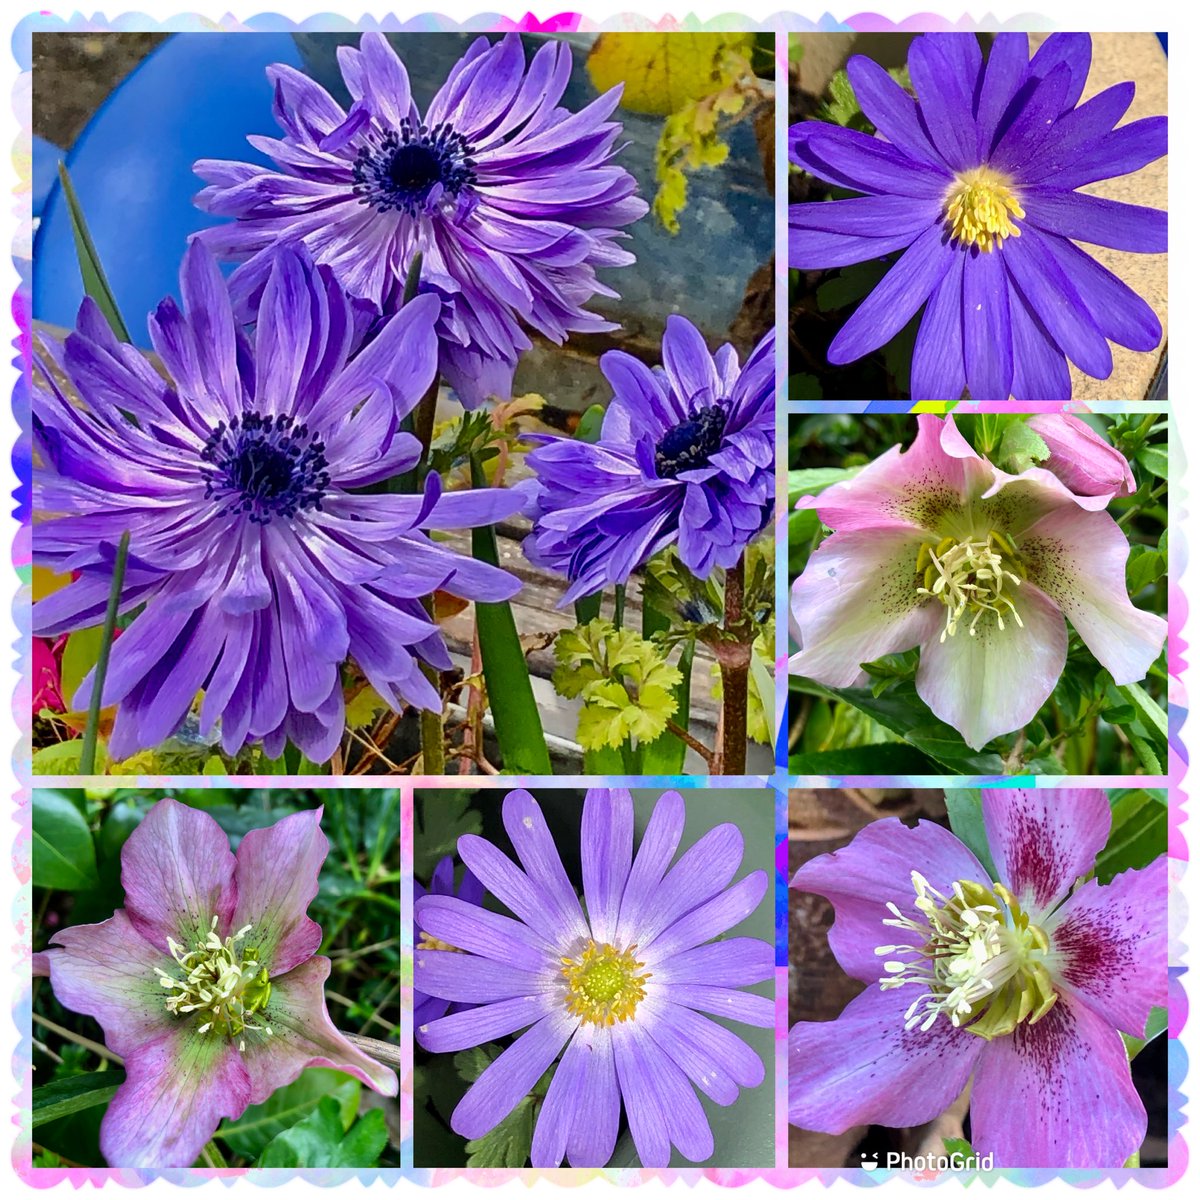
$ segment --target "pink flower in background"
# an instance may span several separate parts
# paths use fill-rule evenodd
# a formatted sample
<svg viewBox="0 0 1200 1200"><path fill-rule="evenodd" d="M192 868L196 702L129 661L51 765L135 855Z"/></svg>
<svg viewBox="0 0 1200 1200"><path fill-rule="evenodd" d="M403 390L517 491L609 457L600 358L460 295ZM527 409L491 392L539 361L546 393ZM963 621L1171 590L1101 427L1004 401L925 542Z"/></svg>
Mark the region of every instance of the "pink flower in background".
<svg viewBox="0 0 1200 1200"><path fill-rule="evenodd" d="M1166 620L1133 607L1125 587L1125 565L1130 549L1123 531L1104 510L1109 496L1075 496L1052 472L1036 467L1011 476L976 454L949 418L921 414L916 442L906 452L896 445L850 479L800 501L798 507L815 507L822 523L835 531L818 546L792 589L793 631L802 649L790 659L790 671L831 687L854 687L866 678L860 664L920 646L916 688L921 699L974 749L1028 724L1054 689L1067 658L1067 618L1090 651L1119 686L1143 679L1166 639Z"/></svg>
<svg viewBox="0 0 1200 1200"><path fill-rule="evenodd" d="M296 813L267 828L246 833L235 857L221 828L205 813L167 798L155 805L125 844L121 857L125 906L103 923L70 927L55 934L49 951L34 956L34 974L49 974L56 998L68 1009L94 1017L104 1030L106 1046L125 1059L126 1078L109 1105L101 1126L101 1148L110 1166L190 1167L223 1118L235 1119L311 1066L327 1066L349 1073L384 1095L397 1095L397 1075L356 1049L332 1024L323 997L331 961L315 954L321 942L321 928L306 916L329 845L319 826L321 809Z"/></svg>
<svg viewBox="0 0 1200 1200"><path fill-rule="evenodd" d="M1075 883L1090 872L1111 831L1111 808L1103 790L983 789L982 816L998 882L955 835L928 821L908 829L898 819L876 820L839 851L815 858L798 871L791 885L827 897L835 908L829 946L845 972L869 986L832 1022L798 1022L789 1033L789 1121L804 1129L837 1134L862 1123L909 1127L929 1122L949 1107L971 1078L971 1141L977 1154L994 1154L996 1167L1119 1167L1139 1148L1146 1132L1146 1112L1133 1084L1122 1034L1143 1038L1151 1008L1167 1003L1166 858L1117 875L1109 884Z"/></svg>
<svg viewBox="0 0 1200 1200"><path fill-rule="evenodd" d="M47 639L34 637L32 641L32 715L36 719L44 708L57 713L65 712L65 706L61 692L61 655L65 637L53 643Z"/></svg>
<svg viewBox="0 0 1200 1200"><path fill-rule="evenodd" d="M1079 495L1112 497L1133 495L1137 486L1129 463L1121 453L1080 418L1064 413L1035 414L1027 420L1028 427L1038 434L1050 450L1050 458L1040 464L1055 475L1073 492Z"/></svg>

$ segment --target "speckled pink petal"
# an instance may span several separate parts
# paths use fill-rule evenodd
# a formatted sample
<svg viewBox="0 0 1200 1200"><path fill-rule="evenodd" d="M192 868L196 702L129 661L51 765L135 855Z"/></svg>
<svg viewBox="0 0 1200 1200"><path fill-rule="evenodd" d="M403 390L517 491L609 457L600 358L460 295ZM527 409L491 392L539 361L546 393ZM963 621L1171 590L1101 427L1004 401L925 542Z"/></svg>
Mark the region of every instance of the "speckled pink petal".
<svg viewBox="0 0 1200 1200"><path fill-rule="evenodd" d="M267 966L272 978L287 972L316 953L321 941L321 928L305 914L309 904L317 894L319 871L328 851L328 842L320 828L321 808L295 813L267 828L248 831L241 841L236 857L235 876L238 900L232 922L233 930L252 925L245 944L259 949L258 960Z"/></svg>
<svg viewBox="0 0 1200 1200"><path fill-rule="evenodd" d="M172 971L176 963L154 947L135 930L124 911L119 909L109 920L98 924L71 926L53 935L52 948L40 956L48 966L51 985L58 1001L72 1011L96 1018L104 1031L106 1044L116 1054L129 1055L179 1022L166 1010L165 999L170 993L162 987L154 968Z"/></svg>
<svg viewBox="0 0 1200 1200"><path fill-rule="evenodd" d="M156 803L125 843L121 855L121 879L125 894L125 910L135 929L155 947L166 953L168 937L190 949L205 939L214 916L218 917L218 930L225 931L235 908L234 859L226 835L208 814L167 797Z"/></svg>
<svg viewBox="0 0 1200 1200"><path fill-rule="evenodd" d="M273 1031L269 1037L265 1032L248 1030L244 1037L246 1048L242 1055L252 1083L251 1103L261 1103L275 1090L295 1080L307 1066L329 1067L351 1074L381 1094L394 1097L399 1092L396 1073L354 1047L333 1025L326 1007L323 987L331 969L329 959L315 955L282 977L272 979L269 1004L257 1017Z"/></svg>
<svg viewBox="0 0 1200 1200"><path fill-rule="evenodd" d="M196 1022L184 1019L125 1059L127 1077L110 1103L101 1124L100 1146L110 1166L165 1168L191 1167L223 1118L238 1118L250 1102L251 1090L248 1074L231 1041L218 1034L199 1035Z"/></svg>

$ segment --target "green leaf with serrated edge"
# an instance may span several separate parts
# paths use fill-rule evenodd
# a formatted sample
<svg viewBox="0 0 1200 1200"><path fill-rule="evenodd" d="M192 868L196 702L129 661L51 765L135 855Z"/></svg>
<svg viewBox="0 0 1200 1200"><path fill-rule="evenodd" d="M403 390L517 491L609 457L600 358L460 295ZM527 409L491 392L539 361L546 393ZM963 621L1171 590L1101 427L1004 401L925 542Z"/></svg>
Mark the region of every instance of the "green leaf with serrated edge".
<svg viewBox="0 0 1200 1200"><path fill-rule="evenodd" d="M1125 870L1144 868L1165 853L1168 833L1168 812L1166 804L1149 790L1135 790L1122 797L1112 807L1112 827L1107 843L1096 859L1095 876L1100 883L1105 884Z"/></svg>
<svg viewBox="0 0 1200 1200"><path fill-rule="evenodd" d="M1166 1032L1168 1025L1168 1013L1165 1007L1155 1006L1150 1010L1143 1038L1135 1038L1125 1034L1121 1034L1126 1049L1127 1057L1131 1062L1142 1049L1152 1041Z"/></svg>
<svg viewBox="0 0 1200 1200"><path fill-rule="evenodd" d="M262 1168L369 1167L377 1165L379 1157L387 1143L386 1119L381 1109L372 1109L347 1128L343 1126L338 1103L331 1097L322 1097L313 1112L276 1136L265 1148L255 1165Z"/></svg>
<svg viewBox="0 0 1200 1200"><path fill-rule="evenodd" d="M34 789L32 816L32 880L33 886L70 891L79 891L99 885L92 834L85 819L71 800L61 793L44 789Z"/></svg>
<svg viewBox="0 0 1200 1200"><path fill-rule="evenodd" d="M936 719L916 694L912 681L902 681L880 697L873 696L868 689L847 688L840 689L828 688L806 678L792 677L791 690L843 701L864 712L955 774L968 775L999 775L1004 773L1003 761L998 754L984 750L976 751L969 748L955 729Z"/></svg>
<svg viewBox="0 0 1200 1200"><path fill-rule="evenodd" d="M54 1080L32 1091L32 1123L34 1127L94 1106L107 1104L125 1078L124 1070L117 1069L76 1075Z"/></svg>
<svg viewBox="0 0 1200 1200"><path fill-rule="evenodd" d="M488 1066L501 1054L501 1047L490 1043L472 1047L456 1053L453 1060L455 1070L465 1083L474 1083Z"/></svg>
<svg viewBox="0 0 1200 1200"><path fill-rule="evenodd" d="M486 1168L517 1168L526 1166L529 1160L533 1134L534 1105L532 1099L526 1097L497 1125L482 1137L466 1142L467 1167Z"/></svg>
<svg viewBox="0 0 1200 1200"><path fill-rule="evenodd" d="M982 813L982 795L980 789L945 789L945 802L952 831L972 852L988 872L993 880L998 879L988 843Z"/></svg>
<svg viewBox="0 0 1200 1200"><path fill-rule="evenodd" d="M475 601L475 613L484 675L495 732L500 747L505 773L525 775L553 775L553 770L526 660L509 603ZM498 568L499 559L494 529L490 525L472 529L472 553L476 560ZM471 458L472 487L485 487L486 481L478 460Z"/></svg>
<svg viewBox="0 0 1200 1200"><path fill-rule="evenodd" d="M938 774L940 770L924 754L902 743L880 743L853 747L797 753L789 757L789 773L813 776L819 775L838 776L915 775Z"/></svg>
<svg viewBox="0 0 1200 1200"><path fill-rule="evenodd" d="M121 316L86 223L83 212L65 164L59 162L58 172L75 243L76 254L85 293L97 304L113 332L120 341L128 343L131 339Z"/></svg>
<svg viewBox="0 0 1200 1200"><path fill-rule="evenodd" d="M250 1106L236 1121L224 1121L215 1134L230 1150L249 1161L256 1160L272 1140L311 1114L323 1099L335 1101L339 1114L339 1127L344 1130L349 1127L358 1109L361 1086L358 1080L330 1068L307 1068L294 1082L278 1089L264 1103Z"/></svg>

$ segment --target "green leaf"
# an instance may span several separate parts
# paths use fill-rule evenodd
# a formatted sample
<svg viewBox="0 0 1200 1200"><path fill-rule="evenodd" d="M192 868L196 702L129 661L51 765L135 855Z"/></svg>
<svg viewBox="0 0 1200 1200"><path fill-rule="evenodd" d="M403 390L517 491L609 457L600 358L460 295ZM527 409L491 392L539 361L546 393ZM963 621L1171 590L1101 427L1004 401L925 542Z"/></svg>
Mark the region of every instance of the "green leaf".
<svg viewBox="0 0 1200 1200"><path fill-rule="evenodd" d="M42 789L33 789L32 839L33 886L71 891L79 891L99 885L93 840L86 821L76 806L63 793Z"/></svg>
<svg viewBox="0 0 1200 1200"><path fill-rule="evenodd" d="M258 1167L310 1168L315 1167L371 1167L377 1165L379 1157L387 1144L386 1121L382 1109L373 1109L345 1128L337 1101L327 1095L321 1099L315 1111L275 1137L266 1147L256 1163Z"/></svg>
<svg viewBox="0 0 1200 1200"><path fill-rule="evenodd" d="M1004 773L1004 765L1000 755L986 750L975 751L968 747L958 732L936 718L916 693L915 686L911 681L902 681L877 698L866 688L827 688L807 678L792 677L791 689L845 702L865 713L954 774L971 775L995 775Z"/></svg>
<svg viewBox="0 0 1200 1200"><path fill-rule="evenodd" d="M1135 596L1144 588L1155 582L1165 573L1166 567L1164 556L1155 547L1135 546L1131 550L1126 566L1126 574L1127 590L1131 596Z"/></svg>
<svg viewBox="0 0 1200 1200"><path fill-rule="evenodd" d="M455 1070L465 1083L474 1083L488 1066L501 1054L501 1048L494 1044L488 1043L466 1049L455 1054L453 1060Z"/></svg>
<svg viewBox="0 0 1200 1200"><path fill-rule="evenodd" d="M1143 1038L1135 1038L1125 1034L1121 1035L1126 1047L1127 1057L1131 1062L1144 1047L1167 1031L1168 1021L1167 1008L1156 1006L1150 1010Z"/></svg>
<svg viewBox="0 0 1200 1200"><path fill-rule="evenodd" d="M509 602L474 602L484 676L497 739L502 753L505 772L522 775L552 775L553 771L527 664ZM472 530L472 551L476 560L499 567L499 559L494 531L489 525ZM472 486L485 486L483 471L474 455L471 461Z"/></svg>
<svg viewBox="0 0 1200 1200"><path fill-rule="evenodd" d="M224 1121L216 1135L235 1153L253 1162L274 1139L314 1112L322 1100L329 1100L334 1104L340 1116L339 1127L347 1130L357 1111L361 1087L359 1081L340 1072L327 1068L308 1068L292 1083L276 1090L264 1103L250 1107L234 1122Z"/></svg>
<svg viewBox="0 0 1200 1200"><path fill-rule="evenodd" d="M1125 700L1134 706L1147 733L1161 742L1165 752L1168 736L1168 721L1166 711L1138 684L1134 683L1120 686L1118 690ZM1159 756L1165 759L1165 753Z"/></svg>
<svg viewBox="0 0 1200 1200"><path fill-rule="evenodd" d="M103 626L99 625L88 629L80 630L70 634L63 650L61 672L61 694L69 706L83 680L96 664L103 642Z"/></svg>
<svg viewBox="0 0 1200 1200"><path fill-rule="evenodd" d="M1156 446L1145 446L1136 453L1136 460L1149 473L1159 479L1166 480L1168 476L1168 455L1166 449Z"/></svg>
<svg viewBox="0 0 1200 1200"><path fill-rule="evenodd" d="M585 443L593 444L599 441L606 407L597 403L588 407L581 416L575 431L574 438Z"/></svg>
<svg viewBox="0 0 1200 1200"><path fill-rule="evenodd" d="M1120 872L1147 866L1166 851L1168 831L1168 809L1163 797L1154 790L1137 789L1121 796L1112 806L1112 827L1107 843L1096 859L1095 877L1102 884L1106 884Z"/></svg>
<svg viewBox="0 0 1200 1200"><path fill-rule="evenodd" d="M465 834L479 834L482 830L482 818L479 811L470 806L471 793L464 790L449 789L432 792L421 790L415 809L418 831L415 842L413 871L416 878L428 883L437 864L443 857L456 853L458 839Z"/></svg>
<svg viewBox="0 0 1200 1200"><path fill-rule="evenodd" d="M482 1137L467 1142L467 1166L485 1168L517 1168L526 1166L529 1160L533 1133L534 1101L527 1095L506 1118Z"/></svg>
<svg viewBox="0 0 1200 1200"><path fill-rule="evenodd" d="M941 773L925 755L904 743L880 743L853 747L794 754L789 759L789 773L802 775L923 775Z"/></svg>
<svg viewBox="0 0 1200 1200"><path fill-rule="evenodd" d="M687 747L683 741L668 730L655 740L641 747L641 775L680 775L683 770ZM695 642L690 640L683 647L678 664L682 678L672 691L676 701L676 709L673 719L674 723L684 730L688 729L690 706L690 688L695 649ZM651 609L643 611L658 611Z"/></svg>
<svg viewBox="0 0 1200 1200"><path fill-rule="evenodd" d="M945 801L952 831L973 853L994 879L998 878L991 855L983 819L980 789L945 789Z"/></svg>
<svg viewBox="0 0 1200 1200"><path fill-rule="evenodd" d="M959 1155L965 1158L970 1158L974 1156L974 1152L970 1142L962 1138L948 1137L942 1139L946 1155Z"/></svg>
<svg viewBox="0 0 1200 1200"><path fill-rule="evenodd" d="M79 202L65 164L59 162L58 172L74 238L77 257L85 293L94 300L118 339L128 343L131 339L121 317L89 231Z"/></svg>
<svg viewBox="0 0 1200 1200"><path fill-rule="evenodd" d="M801 496L818 494L826 488L834 484L851 478L858 473L859 468L812 468L787 471L789 508L794 508L797 501Z"/></svg>
<svg viewBox="0 0 1200 1200"><path fill-rule="evenodd" d="M50 744L34 752L31 762L34 774L62 776L67 775L74 776L82 774L81 767L83 744L82 738L76 737L63 742ZM101 774L108 768L109 759L105 747L97 743L96 752L95 770Z"/></svg>
<svg viewBox="0 0 1200 1200"><path fill-rule="evenodd" d="M56 1079L33 1090L32 1101L32 1123L35 1128L44 1123L108 1102L125 1079L125 1072L119 1068Z"/></svg>

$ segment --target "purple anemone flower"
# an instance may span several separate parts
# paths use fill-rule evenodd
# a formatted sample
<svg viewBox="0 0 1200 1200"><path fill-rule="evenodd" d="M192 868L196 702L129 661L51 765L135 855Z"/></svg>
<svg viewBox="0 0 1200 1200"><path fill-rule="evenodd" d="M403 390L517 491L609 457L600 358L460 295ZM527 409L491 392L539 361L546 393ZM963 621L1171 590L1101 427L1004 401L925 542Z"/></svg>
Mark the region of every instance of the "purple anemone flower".
<svg viewBox="0 0 1200 1200"><path fill-rule="evenodd" d="M611 351L601 357L601 368L614 391L597 443L554 437L526 457L538 476L531 491L536 527L523 546L533 562L566 574L571 583L562 603L626 580L656 552L675 542L684 565L698 578L707 578L716 566L731 568L769 519L774 499L774 331L764 336L742 367L731 344L711 355L698 330L682 316L669 316L662 342L663 366L651 369L625 352Z"/></svg>
<svg viewBox="0 0 1200 1200"><path fill-rule="evenodd" d="M428 889L417 880L413 881L414 903L427 895L456 896L467 904L478 905L482 903L484 892L483 886L469 871L465 871L457 892L454 885L455 859L448 854L440 860L432 875ZM427 995L414 989L412 1002L414 1027L419 1031L424 1024L445 1015L449 1011L459 1011L471 1005L455 1005L439 997ZM455 949L425 932L418 919L414 918L414 950L435 949L452 950ZM422 1035L418 1032L416 1040L423 1045Z"/></svg>
<svg viewBox="0 0 1200 1200"><path fill-rule="evenodd" d="M317 955L322 930L306 916L329 845L319 826L321 808L294 814L268 828L248 831L234 856L224 833L209 815L167 797L155 805L125 843L120 856L125 905L100 924L73 926L54 934L49 951L35 956L34 974L48 974L57 1000L69 1009L95 1018L103 1028L107 1047L124 1058L126 1077L109 1104L99 1130L102 1152L112 1167L190 1167L224 1118L233 1120L314 1065L347 1072L386 1096L398 1095L397 1075L354 1047L332 1024L323 997L331 960Z"/></svg>
<svg viewBox="0 0 1200 1200"><path fill-rule="evenodd" d="M846 67L858 101L879 137L813 120L791 127L791 160L819 178L864 194L856 198L790 207L790 267L822 270L904 252L834 338L827 356L834 365L852 361L886 343L924 306L912 362L911 394L914 399L959 400L965 391L975 400L1069 400L1068 359L1090 376L1104 380L1113 370L1109 341L1140 351L1154 350L1161 338L1161 325L1149 305L1075 244L1076 240L1127 251L1154 253L1167 250L1167 213L1079 192L1084 185L1137 170L1167 153L1166 117L1140 120L1115 128L1134 98L1134 83L1117 84L1078 106L1092 60L1089 34L1053 33L1030 59L1026 33L998 33L986 62L974 33L922 34L910 46L908 64L916 99L865 56L852 57Z"/></svg>
<svg viewBox="0 0 1200 1200"><path fill-rule="evenodd" d="M685 809L679 792L663 793L633 856L634 811L629 791L589 790L583 812L581 847L585 916L535 799L523 790L504 798L503 820L524 871L486 840L469 834L459 839L459 855L489 890L516 915L512 919L450 897L428 895L416 905L423 930L461 952L426 950L415 953L414 986L427 994L480 1006L430 1022L420 1032L429 1051L450 1053L525 1030L477 1079L452 1114L451 1127L464 1138L480 1138L504 1119L560 1057L534 1129L531 1156L534 1167L605 1165L614 1151L622 1103L642 1166L666 1167L674 1145L688 1161L703 1161L713 1153L713 1136L693 1086L720 1105L733 1104L741 1087L757 1087L765 1078L763 1061L740 1038L701 1014L707 1013L765 1028L774 1024L774 1001L739 989L772 977L773 946L744 936L708 944L754 912L766 894L767 876L758 869L729 886L742 860L743 837L733 824L720 824L670 865L683 833Z"/></svg>
<svg viewBox="0 0 1200 1200"><path fill-rule="evenodd" d="M365 33L358 48L339 47L339 63L353 103L348 114L314 81L282 63L268 68L282 139L249 136L250 145L272 159L276 167L203 159L194 168L209 185L196 198L202 210L238 220L197 234L222 258L240 262L230 282L237 304L254 307L270 272L269 249L281 241L304 241L316 261L329 264L346 290L388 312L397 308L414 255L422 253L421 286L444 299L438 324L439 370L469 408L491 395L508 398L518 355L532 346L521 322L560 344L570 332L615 328L585 308L594 295L615 296L596 276L596 269L629 265L635 258L617 245L623 228L648 211L630 174L614 162L621 125L608 120L621 96L615 88L575 114L558 105L571 77L572 51L564 42L545 43L527 66L520 36L475 40L421 115L412 99L406 69L382 34Z"/></svg>
<svg viewBox="0 0 1200 1200"><path fill-rule="evenodd" d="M231 754L254 738L275 758L289 738L315 763L331 757L345 725L341 666L350 657L388 704L440 708L440 697L420 672L418 659L443 669L451 665L441 635L419 600L441 587L468 599L501 600L519 589L513 576L449 551L422 531L492 523L517 509L520 498L494 490L441 495L438 475L430 473L424 495L363 494L357 490L401 473L418 461L420 445L398 425L435 376L437 299L417 296L360 349L353 307L329 270L288 248L276 254L265 286L253 345L239 332L217 264L206 248L193 244L180 270L184 311L168 297L149 319L151 339L170 377L166 382L135 349L117 342L93 301L85 300L73 335L42 347L82 399L83 408L60 389L45 361L32 398L36 444L34 562L77 579L33 606L33 632L44 637L101 623L111 585L115 549L124 531L132 535L119 611L141 610L113 647L102 702L119 706L108 752L116 759L158 744L177 728L202 690L201 733L220 727L221 744ZM89 673L73 703L85 706L93 685Z"/></svg>
<svg viewBox="0 0 1200 1200"><path fill-rule="evenodd" d="M946 1110L971 1079L971 1142L977 1154L994 1154L997 1167L1120 1167L1141 1146L1148 1118L1133 1084L1122 1034L1143 1038L1151 1008L1167 1004L1166 858L1118 875L1105 885L1084 881L1108 839L1112 818L1107 794L1097 789L982 790L982 818L998 881L952 833L928 821L909 829L896 818L873 822L844 849L813 859L798 871L791 885L827 897L836 910L828 944L845 972L869 986L832 1022L798 1022L789 1033L789 1121L807 1130L838 1134L860 1123L907 1127L925 1124Z"/></svg>

